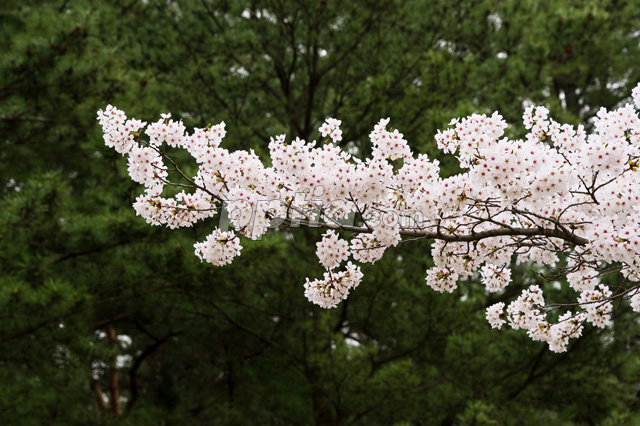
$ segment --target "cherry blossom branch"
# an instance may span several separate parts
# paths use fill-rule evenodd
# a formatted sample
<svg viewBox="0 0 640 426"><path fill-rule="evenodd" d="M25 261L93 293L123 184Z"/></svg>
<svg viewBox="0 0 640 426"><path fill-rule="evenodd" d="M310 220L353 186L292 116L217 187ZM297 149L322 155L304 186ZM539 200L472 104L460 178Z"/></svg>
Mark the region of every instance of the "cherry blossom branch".
<svg viewBox="0 0 640 426"><path fill-rule="evenodd" d="M220 145L226 133L224 123L187 133L184 125L167 114L151 125L127 117L112 105L98 113L106 144L128 157L130 178L146 187L133 205L137 213L153 226L184 227L228 213L229 227L223 221L202 241L193 245L198 258L219 266L230 263L241 251L240 236L258 240L271 228L311 227L325 230L315 253L326 270L322 278L305 280L305 296L323 308L334 308L360 284L363 275L357 263L376 263L392 246L423 239L433 240L431 254L435 266L426 271L426 284L438 292L454 292L459 278L478 276L488 293L502 292L511 281L510 264L517 261L535 264L544 270L554 270L557 278L577 293L576 303L546 305L541 287L533 284L507 306L502 301L487 308L487 318L494 329L506 324L515 329L525 329L533 340L545 341L553 351L565 352L569 339L579 337L586 322L602 328L610 325L614 300L629 300L633 309L640 313L640 293L635 283L640 281L640 118L631 103L613 111L599 110L592 134L586 135L584 128L555 122L544 107L527 107L522 118L528 133L522 141L504 137L507 124L498 113L455 119L435 137L439 149L456 157L463 172L442 179L439 164L422 154L414 155L400 131L388 128L389 119L381 119L369 136L372 146L372 158L357 159L334 144L342 139L341 121L329 117L318 129L325 141L318 144L280 135L269 141L269 166L252 151L228 151ZM168 154L173 149L185 149L198 163L197 176L189 177ZM600 281L604 275L617 271L624 279L614 292ZM161 196L166 185L184 190L170 198ZM551 310L571 308L552 321L547 315ZM636 107L640 109L640 84L631 94ZM175 183L168 174L177 174L180 181ZM142 128L149 141L139 137Z"/></svg>

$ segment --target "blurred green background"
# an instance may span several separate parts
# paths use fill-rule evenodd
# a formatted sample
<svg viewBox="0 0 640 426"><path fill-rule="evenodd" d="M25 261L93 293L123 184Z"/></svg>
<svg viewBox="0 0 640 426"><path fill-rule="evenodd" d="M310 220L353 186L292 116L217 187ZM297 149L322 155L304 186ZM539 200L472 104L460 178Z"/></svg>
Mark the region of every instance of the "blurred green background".
<svg viewBox="0 0 640 426"><path fill-rule="evenodd" d="M253 149L266 159L268 137L285 132L292 138L317 139L317 128L328 115L342 120L343 143L369 155L368 134L379 118L389 116L414 149L441 160L445 173L456 173L455 161L437 152L433 135L454 117L499 110L513 126L508 134L521 137L523 104L545 104L558 121L588 124L600 106L612 108L628 100L631 89L640 79L640 4L634 1L312 0L200 0L4 1L0 10L0 425L640 425L639 321L626 305L617 306L613 326L603 330L590 328L562 354L551 354L544 343L530 341L523 332L491 330L483 315L487 305L512 298L526 286L539 282L555 300L570 300L575 296L540 280L536 270L515 264L514 282L503 294L487 296L479 282L465 281L454 294L439 295L424 284L425 271L431 264L428 242L418 242L391 249L379 263L363 266L364 281L339 308L327 311L310 304L303 295L304 278L322 275L314 253L321 230L301 230L288 236L271 230L261 242L244 241L243 255L224 269L201 263L193 254L193 243L207 236L214 223L174 231L147 226L130 205L142 189L128 179L125 160L104 146L95 112L110 103L149 123L167 111L190 127L226 121L228 133L223 145L230 149Z"/></svg>

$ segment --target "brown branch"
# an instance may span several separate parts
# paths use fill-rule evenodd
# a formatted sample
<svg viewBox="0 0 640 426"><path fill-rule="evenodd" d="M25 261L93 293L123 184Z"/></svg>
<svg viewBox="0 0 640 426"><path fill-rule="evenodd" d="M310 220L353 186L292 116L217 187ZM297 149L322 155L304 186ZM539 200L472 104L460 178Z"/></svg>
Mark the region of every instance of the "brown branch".
<svg viewBox="0 0 640 426"><path fill-rule="evenodd" d="M56 318L51 318L44 321L36 325L12 334L0 337L0 344L10 340L21 337L36 331L41 328L47 325L53 321L59 321L59 317L54 317Z"/></svg>
<svg viewBox="0 0 640 426"><path fill-rule="evenodd" d="M118 378L116 362L117 355L115 355L111 362L109 378L109 387L112 411L117 415L121 415L122 413L120 402L120 397L118 385ZM109 340L110 345L115 346L116 332L111 324L106 327L108 342Z"/></svg>
<svg viewBox="0 0 640 426"><path fill-rule="evenodd" d="M136 357L129 372L130 390L131 394L129 402L127 406L127 412L130 412L137 400L138 396L137 373L138 370L141 366L143 361L153 353L170 338L181 333L170 333L146 348L140 355Z"/></svg>
<svg viewBox="0 0 640 426"><path fill-rule="evenodd" d="M112 244L88 249L75 252L72 252L61 254L48 261L48 264L51 265L56 264L65 260L79 256L100 252L114 248L123 245L130 243L128 239L127 241L122 241Z"/></svg>
<svg viewBox="0 0 640 426"><path fill-rule="evenodd" d="M444 233L439 227L436 231L408 230L404 230L400 232L401 236L429 239L441 240L447 242L474 242L489 238L502 236L544 237L556 238L561 239L575 245L584 245L588 244L589 240L569 232L563 231L560 229L536 228L511 228L500 228L465 234L454 234ZM349 225L337 224L333 224L308 220L295 221L295 225L347 231L358 233L372 233L372 230L368 228ZM279 218L275 220L283 224L293 224L292 220Z"/></svg>
<svg viewBox="0 0 640 426"><path fill-rule="evenodd" d="M84 302L77 302L70 310L65 313L61 315L52 317L45 320L33 326L11 334L0 337L0 344L14 339L19 338L34 332L54 322L59 322L65 318L77 312L78 312L80 305Z"/></svg>
<svg viewBox="0 0 640 426"><path fill-rule="evenodd" d="M51 119L44 117L31 116L13 115L8 115L0 114L0 120L9 121L22 121L39 122L43 122L47 123L52 121Z"/></svg>
<svg viewBox="0 0 640 426"><path fill-rule="evenodd" d="M98 381L96 379L93 383L93 390L95 391L96 395L96 400L101 411L103 411L107 409L107 405L104 399L104 395L101 387Z"/></svg>

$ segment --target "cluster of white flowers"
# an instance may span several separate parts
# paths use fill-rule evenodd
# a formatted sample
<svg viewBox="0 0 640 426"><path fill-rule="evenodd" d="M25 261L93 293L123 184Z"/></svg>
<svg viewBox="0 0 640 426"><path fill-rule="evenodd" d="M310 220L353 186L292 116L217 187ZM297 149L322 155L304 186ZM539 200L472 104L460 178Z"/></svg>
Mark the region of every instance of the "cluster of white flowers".
<svg viewBox="0 0 640 426"><path fill-rule="evenodd" d="M387 214L385 215L381 215L379 222L373 231L373 235L378 243L388 247L391 246L395 246L401 241L400 226L397 216L393 214Z"/></svg>
<svg viewBox="0 0 640 426"><path fill-rule="evenodd" d="M580 267L577 271L567 274L567 280L569 284L574 290L582 292L586 290L593 290L599 282L599 275L598 271L585 267Z"/></svg>
<svg viewBox="0 0 640 426"><path fill-rule="evenodd" d="M323 138L329 136L334 142L338 142L342 140L342 131L340 128L341 121L333 118L328 118L319 129Z"/></svg>
<svg viewBox="0 0 640 426"><path fill-rule="evenodd" d="M385 251L386 247L377 242L374 237L369 234L359 234L351 240L351 245L350 250L355 260L365 263L374 263L382 257Z"/></svg>
<svg viewBox="0 0 640 426"><path fill-rule="evenodd" d="M103 129L103 136L106 146L113 148L119 153L124 154L128 153L134 143L136 136L140 132L138 131L148 124L139 120L133 119L128 120L124 112L110 105L103 111L98 111L98 120Z"/></svg>
<svg viewBox="0 0 640 426"><path fill-rule="evenodd" d="M557 323L550 326L545 339L549 346L550 350L557 352L565 352L567 349L567 345L570 338L577 338L581 336L585 319L584 313L572 314L571 312L567 312L560 316Z"/></svg>
<svg viewBox="0 0 640 426"><path fill-rule="evenodd" d="M544 298L540 287L534 285L523 291L520 297L508 305L506 314L504 310L505 304L501 302L488 307L486 311L486 316L492 328L500 328L508 321L511 327L515 329L525 329L532 340L543 341L549 345L549 349L555 352L562 352L566 351L569 339L581 336L584 322L591 321L588 313L582 312L575 314L569 311L559 316L556 324L548 323Z"/></svg>
<svg viewBox="0 0 640 426"><path fill-rule="evenodd" d="M502 325L506 322L505 318L506 316L504 312L505 303L501 302L489 306L486 310L486 316L488 321L492 328L501 329Z"/></svg>
<svg viewBox="0 0 640 426"><path fill-rule="evenodd" d="M217 266L222 266L231 263L234 257L239 256L242 248L239 238L232 232L223 232L216 228L203 242L194 244L195 249L195 253L201 260L205 260Z"/></svg>
<svg viewBox="0 0 640 426"><path fill-rule="evenodd" d="M327 270L331 270L338 266L340 263L348 258L349 254L347 241L339 238L336 232L332 230L328 230L323 236L321 241L317 243L317 249L316 253L320 262Z"/></svg>
<svg viewBox="0 0 640 426"><path fill-rule="evenodd" d="M639 85L635 87L632 92L632 97L634 101L636 108L640 109L640 85Z"/></svg>
<svg viewBox="0 0 640 426"><path fill-rule="evenodd" d="M163 198L147 191L147 193L137 197L133 205L137 214L142 217L150 224L155 226L160 225L164 225L172 229L180 227L187 227L191 226L198 221L215 215L216 209L204 196L197 191L193 194L188 194L183 191L172 198Z"/></svg>
<svg viewBox="0 0 640 426"><path fill-rule="evenodd" d="M607 299L613 294L606 285L600 284L597 289L591 290L586 290L581 293L578 301L585 310L586 320L594 325L598 327L603 328L611 323L610 314L613 309L613 304Z"/></svg>
<svg viewBox="0 0 640 426"><path fill-rule="evenodd" d="M530 336L539 337L534 340L540 340L540 333L544 330L546 323L544 314L540 310L545 304L543 294L539 286L535 285L523 291L520 297L514 301L510 303L507 309L507 316L510 326L514 329L524 329L529 330Z"/></svg>
<svg viewBox="0 0 640 426"><path fill-rule="evenodd" d="M373 146L373 150L372 154L374 159L384 159L395 160L400 158L407 159L411 158L413 155L408 145L407 141L403 138L403 134L399 133L398 129L391 131L387 131L386 127L390 121L390 117L385 119L381 119L369 136Z"/></svg>
<svg viewBox="0 0 640 426"><path fill-rule="evenodd" d="M363 275L360 270L360 267L348 262L345 271L340 272L326 271L322 280L317 280L310 281L308 278L304 286L305 290L305 296L312 302L324 308L332 308L337 306L342 300L346 299L352 289L356 288L360 283Z"/></svg>
<svg viewBox="0 0 640 426"><path fill-rule="evenodd" d="M164 143L172 147L182 146L184 143L184 134L186 129L181 121L177 122L170 119L171 114L161 114L163 120L152 124L148 126L145 132L149 137L149 143L154 146L160 146Z"/></svg>
<svg viewBox="0 0 640 426"><path fill-rule="evenodd" d="M425 280L428 285L435 290L442 293L446 292L451 293L457 288L457 281L459 277L457 273L445 268L439 268L435 267L428 270Z"/></svg>
<svg viewBox="0 0 640 426"><path fill-rule="evenodd" d="M636 312L640 313L640 290L639 290L634 293L630 299L630 303L632 308L634 312Z"/></svg>
<svg viewBox="0 0 640 426"><path fill-rule="evenodd" d="M560 263L570 285L578 294L578 311L558 313L558 320L549 322L541 288L533 286L506 307L498 303L487 310L487 318L494 329L507 322L511 327L525 329L533 340L546 341L552 350L565 350L569 338L579 336L586 321L603 328L609 324L613 297L630 297L632 307L640 312L640 298L636 290L640 277L640 120L632 103L610 112L602 108L592 122L594 131L588 135L582 125L576 127L554 121L545 107L528 107L522 118L528 133L523 140L504 137L507 124L499 113L455 119L435 136L439 148L456 157L463 172L442 179L438 162L422 154L415 157L402 133L389 127L389 117L378 122L369 136L373 145L372 158L358 159L335 144L342 140L341 121L329 117L319 128L325 143L277 136L268 142L270 161L264 162L252 151L230 151L221 146L227 130L224 123L187 133L183 124L167 115L148 126L112 106L98 112L106 145L127 156L130 178L146 187L134 204L135 211L150 224L181 228L219 214L230 219L235 235L216 230L205 242L195 244L199 258L218 265L229 263L240 251L237 234L257 241L272 227L316 227L328 229L317 246L318 259L327 271L321 280L306 281L305 295L320 306L332 307L344 299L361 280L360 268L350 262L342 273L336 269L351 256L354 261L376 263L389 248L407 240L434 239L431 249L434 265L426 274L426 283L438 292L453 292L459 279L480 274L488 292L498 292L510 284L512 262L532 262L546 269ZM602 272L613 262L630 283L616 295L600 283ZM174 149L185 149L199 165L195 176L184 174L170 155ZM162 196L166 185L176 185L185 191L173 196ZM640 84L632 92L633 102L640 109ZM337 234L354 233L346 241Z"/></svg>
<svg viewBox="0 0 640 426"><path fill-rule="evenodd" d="M133 181L143 184L147 187L151 187L156 185L161 186L162 182L166 178L168 174L166 170L163 166L161 157L159 153L151 148L132 146L129 152L129 164L128 171Z"/></svg>
<svg viewBox="0 0 640 426"><path fill-rule="evenodd" d="M511 271L506 267L499 267L493 264L487 264L481 268L482 281L489 292L497 292L505 288L511 282Z"/></svg>
<svg viewBox="0 0 640 426"><path fill-rule="evenodd" d="M491 147L496 142L501 138L507 125L502 116L496 112L490 117L483 115L474 114L466 118L451 120L450 125L455 127L443 131L439 131L435 137L439 148L448 153L458 152L457 156L462 167L469 167L473 160L477 160L482 158L481 151Z"/></svg>

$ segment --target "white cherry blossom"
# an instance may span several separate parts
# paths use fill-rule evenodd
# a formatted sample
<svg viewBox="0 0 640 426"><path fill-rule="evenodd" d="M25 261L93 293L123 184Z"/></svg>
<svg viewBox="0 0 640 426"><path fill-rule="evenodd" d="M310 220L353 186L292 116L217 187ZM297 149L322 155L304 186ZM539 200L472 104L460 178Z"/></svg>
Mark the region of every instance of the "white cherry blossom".
<svg viewBox="0 0 640 426"><path fill-rule="evenodd" d="M164 113L159 121L147 125L110 105L97 113L106 145L127 157L129 176L145 188L134 203L135 212L150 224L174 228L191 226L198 221L220 218L220 225L204 241L194 245L197 257L215 265L226 265L241 253L240 236L259 241L270 228L316 227L324 232L315 252L326 271L321 279L307 279L303 290L310 301L324 308L334 308L358 286L363 278L359 266L351 262L374 263L395 246L417 240L432 240L431 253L435 265L426 272L426 284L438 292L454 292L459 278L480 276L489 297L510 285L510 265L524 262L561 277L559 281L576 292L575 304L545 303L541 282L526 289L515 301L493 304L485 312L493 329L508 323L513 329L524 329L532 340L547 342L551 351L564 352L571 339L579 337L585 323L604 328L612 322L613 299L628 299L634 311L640 312L640 122L640 84L632 91L632 102L612 111L601 108L588 127L594 129L588 134L583 125L573 126L555 121L546 107L533 105L524 110L523 123L528 132L521 140L505 137L507 124L498 112L454 119L434 136L439 150L456 157L462 172L442 178L439 163L423 154L414 155L400 130L392 128L390 118L380 119L369 136L373 147L371 158L356 158L335 144L342 139L341 121L330 117L319 128L323 143L279 135L268 141L269 159L262 159L252 151L224 149L225 122L188 133L182 122ZM194 175L185 173L172 153L185 149L193 158L198 168ZM614 269L625 279L611 291L600 279ZM180 193L167 191L173 185Z"/></svg>

